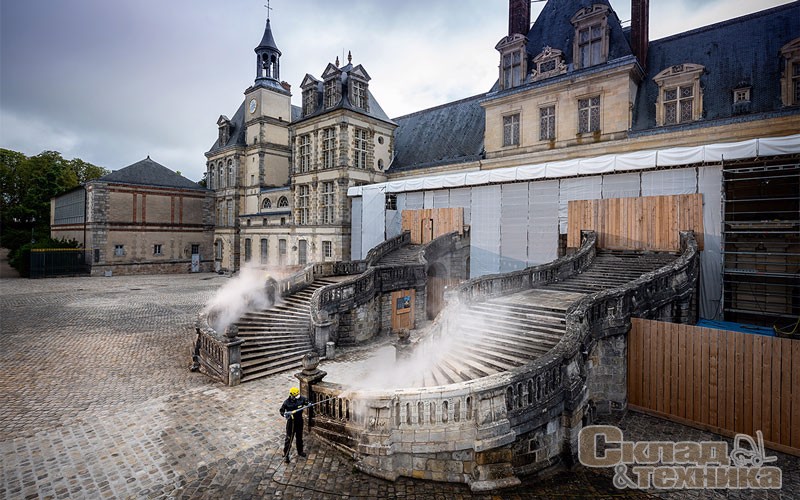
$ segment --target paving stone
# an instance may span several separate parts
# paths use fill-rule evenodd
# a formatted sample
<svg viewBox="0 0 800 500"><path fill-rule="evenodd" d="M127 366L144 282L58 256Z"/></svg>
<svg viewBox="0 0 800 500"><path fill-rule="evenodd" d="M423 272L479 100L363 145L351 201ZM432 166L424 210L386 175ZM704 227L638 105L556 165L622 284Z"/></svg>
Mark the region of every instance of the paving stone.
<svg viewBox="0 0 800 500"><path fill-rule="evenodd" d="M0 419L0 498L174 498L193 499L270 497L288 499L398 498L413 499L491 499L492 494L472 494L464 484L433 483L405 477L393 483L356 472L352 461L308 434L306 459L295 457L289 465L281 462L284 422L276 413L289 387L297 383L292 373L278 374L235 387L226 387L188 369L196 315L204 303L228 278L208 275L134 276L33 280L0 278L0 392L4 396ZM657 492L619 491L613 487L610 470L577 468L544 478L527 478L520 487L502 492L502 499L551 497L650 498ZM714 435L636 413L605 417L621 426L629 439L720 439ZM331 381L358 376L368 358L387 356L389 339L379 338L366 346L337 349L337 360L321 364ZM783 473L785 496L800 490L800 460L777 453ZM749 498L754 492L658 492L664 498L704 497ZM781 492L757 493L762 498L778 498Z"/></svg>

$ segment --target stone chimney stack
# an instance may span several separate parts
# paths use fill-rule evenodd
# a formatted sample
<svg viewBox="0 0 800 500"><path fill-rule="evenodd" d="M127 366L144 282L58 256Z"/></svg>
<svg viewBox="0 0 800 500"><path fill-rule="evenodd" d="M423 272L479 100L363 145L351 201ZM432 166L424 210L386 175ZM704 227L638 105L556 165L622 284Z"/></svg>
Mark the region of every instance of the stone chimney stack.
<svg viewBox="0 0 800 500"><path fill-rule="evenodd" d="M633 53L637 58L643 68L646 68L649 37L649 0L632 0L631 13L631 44Z"/></svg>
<svg viewBox="0 0 800 500"><path fill-rule="evenodd" d="M518 33L527 36L530 28L530 0L509 0L509 36Z"/></svg>

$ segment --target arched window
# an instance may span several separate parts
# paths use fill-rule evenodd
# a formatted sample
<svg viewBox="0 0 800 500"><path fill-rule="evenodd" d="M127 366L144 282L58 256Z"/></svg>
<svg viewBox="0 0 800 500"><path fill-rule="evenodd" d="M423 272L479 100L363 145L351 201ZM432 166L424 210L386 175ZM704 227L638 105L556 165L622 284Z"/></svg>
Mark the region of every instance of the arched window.
<svg viewBox="0 0 800 500"><path fill-rule="evenodd" d="M225 180L223 166L222 162L219 162L217 166L217 185L220 189L221 188L225 187L224 180Z"/></svg>
<svg viewBox="0 0 800 500"><path fill-rule="evenodd" d="M228 168L228 185L232 187L236 185L236 180L232 160L228 160L227 166Z"/></svg>
<svg viewBox="0 0 800 500"><path fill-rule="evenodd" d="M215 170L213 166L214 165L208 165L207 176L207 185L208 189L214 189L215 183Z"/></svg>
<svg viewBox="0 0 800 500"><path fill-rule="evenodd" d="M280 208L289 206L288 201L288 200L285 196L281 196L278 201L278 207Z"/></svg>
<svg viewBox="0 0 800 500"><path fill-rule="evenodd" d="M272 206L270 199L266 198L265 198L262 203L262 210L270 209Z"/></svg>

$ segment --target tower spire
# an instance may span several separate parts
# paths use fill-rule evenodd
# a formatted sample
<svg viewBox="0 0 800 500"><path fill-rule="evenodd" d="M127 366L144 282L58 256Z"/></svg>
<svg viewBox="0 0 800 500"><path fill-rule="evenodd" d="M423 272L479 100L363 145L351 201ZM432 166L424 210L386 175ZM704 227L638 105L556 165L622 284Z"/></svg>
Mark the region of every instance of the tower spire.
<svg viewBox="0 0 800 500"><path fill-rule="evenodd" d="M261 41L258 46L254 49L257 56L257 66L256 81L262 80L271 80L280 81L280 61L281 51L278 49L272 33L271 25L269 17L269 11L271 8L268 3L264 5L267 9L267 16L265 29Z"/></svg>
<svg viewBox="0 0 800 500"><path fill-rule="evenodd" d="M270 19L270 12L272 9L270 6L270 0L267 0L267 3L263 6L266 8L267 20L268 22Z"/></svg>

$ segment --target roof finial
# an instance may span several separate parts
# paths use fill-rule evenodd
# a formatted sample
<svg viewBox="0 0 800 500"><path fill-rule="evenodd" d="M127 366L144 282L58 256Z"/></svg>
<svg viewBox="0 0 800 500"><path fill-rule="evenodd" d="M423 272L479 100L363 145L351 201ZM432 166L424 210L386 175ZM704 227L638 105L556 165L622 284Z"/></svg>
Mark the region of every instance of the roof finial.
<svg viewBox="0 0 800 500"><path fill-rule="evenodd" d="M335 66L338 68L340 64L340 62L338 56L337 54L335 62Z"/></svg>
<svg viewBox="0 0 800 500"><path fill-rule="evenodd" d="M267 19L269 22L270 18L270 10L272 10L272 8L270 6L270 0L267 0L267 2L264 6L267 10Z"/></svg>
<svg viewBox="0 0 800 500"><path fill-rule="evenodd" d="M350 64L352 60L352 58L351 51L348 51L348 63Z"/></svg>

